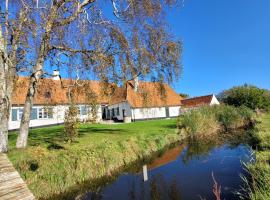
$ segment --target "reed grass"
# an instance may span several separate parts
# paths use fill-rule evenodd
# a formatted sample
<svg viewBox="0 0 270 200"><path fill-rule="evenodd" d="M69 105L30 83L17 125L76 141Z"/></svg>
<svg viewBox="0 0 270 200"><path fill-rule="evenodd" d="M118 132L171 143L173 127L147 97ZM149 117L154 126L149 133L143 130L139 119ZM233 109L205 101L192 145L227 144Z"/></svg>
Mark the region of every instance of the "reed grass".
<svg viewBox="0 0 270 200"><path fill-rule="evenodd" d="M234 130L238 128L248 126L253 119L253 112L249 109L245 107L236 107L225 105L220 105L218 106L207 106L196 109L191 110L182 115L178 119L178 127L183 134L191 135L192 136L196 135L207 136L216 133L227 131Z"/></svg>

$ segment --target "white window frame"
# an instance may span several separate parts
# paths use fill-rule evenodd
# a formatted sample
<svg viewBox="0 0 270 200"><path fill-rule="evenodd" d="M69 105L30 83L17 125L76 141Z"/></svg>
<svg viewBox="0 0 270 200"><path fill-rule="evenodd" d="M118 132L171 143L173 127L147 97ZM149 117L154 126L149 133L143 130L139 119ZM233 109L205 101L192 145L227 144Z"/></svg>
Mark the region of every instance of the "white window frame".
<svg viewBox="0 0 270 200"><path fill-rule="evenodd" d="M53 108L48 108L40 107L38 108L37 109L37 119L48 119L53 119ZM50 118L49 115L49 110L51 110L52 114L51 113L52 117Z"/></svg>

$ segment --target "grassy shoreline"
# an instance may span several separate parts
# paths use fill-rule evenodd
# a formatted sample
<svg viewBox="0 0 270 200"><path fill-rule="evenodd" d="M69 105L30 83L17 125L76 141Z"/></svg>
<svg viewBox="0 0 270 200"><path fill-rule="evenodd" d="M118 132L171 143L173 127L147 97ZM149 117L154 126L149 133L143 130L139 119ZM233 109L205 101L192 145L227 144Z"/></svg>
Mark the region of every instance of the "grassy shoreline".
<svg viewBox="0 0 270 200"><path fill-rule="evenodd" d="M256 158L255 162L251 164L248 165L247 168L250 173L251 177L251 181L249 185L248 194L249 192L249 198L252 200L259 200L270 199L270 113L266 114L264 114L258 118L258 122L255 128L254 135L253 134L254 139L256 148L254 151Z"/></svg>
<svg viewBox="0 0 270 200"><path fill-rule="evenodd" d="M23 150L16 150L15 146L16 132L11 133L9 142L12 150L7 154L14 165L28 185L30 189L38 199L61 199L61 197L67 199L69 194L72 195L70 191L76 191L77 185L84 185L91 180L98 182L106 176L109 180L120 169L157 152L161 151L167 146L182 140L176 128L176 119L158 120L130 123L132 124L106 125L97 124L95 125L81 125L79 131L79 136L76 142L70 144L64 142L62 137L63 131L63 126L50 127L31 130L29 137L29 145L27 149Z"/></svg>

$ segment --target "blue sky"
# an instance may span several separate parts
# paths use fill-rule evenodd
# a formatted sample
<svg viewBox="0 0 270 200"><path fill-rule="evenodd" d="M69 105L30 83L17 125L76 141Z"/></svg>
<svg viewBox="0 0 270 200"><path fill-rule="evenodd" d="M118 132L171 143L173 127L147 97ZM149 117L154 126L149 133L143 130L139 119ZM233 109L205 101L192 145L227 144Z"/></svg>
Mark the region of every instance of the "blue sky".
<svg viewBox="0 0 270 200"><path fill-rule="evenodd" d="M180 80L173 85L177 92L183 92L195 96L211 93L218 93L223 90L240 84L249 83L261 87L270 89L270 0L185 0L184 7L175 9L169 13L168 19L172 33L178 38L182 39L184 44L183 59L184 71Z"/></svg>

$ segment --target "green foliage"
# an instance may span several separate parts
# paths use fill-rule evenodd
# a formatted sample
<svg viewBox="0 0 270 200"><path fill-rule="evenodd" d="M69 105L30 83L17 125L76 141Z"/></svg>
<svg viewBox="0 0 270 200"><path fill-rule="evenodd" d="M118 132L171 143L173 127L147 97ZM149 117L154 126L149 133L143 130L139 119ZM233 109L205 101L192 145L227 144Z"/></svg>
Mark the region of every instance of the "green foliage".
<svg viewBox="0 0 270 200"><path fill-rule="evenodd" d="M223 127L225 131L227 131L231 129L234 129L240 126L241 126L241 122L243 118L241 116L239 112L240 109L234 108L236 107L228 106L222 105L224 106L220 106L219 109L216 109L216 116L219 122Z"/></svg>
<svg viewBox="0 0 270 200"><path fill-rule="evenodd" d="M185 99L185 98L189 98L189 94L183 93L179 93L179 96Z"/></svg>
<svg viewBox="0 0 270 200"><path fill-rule="evenodd" d="M219 96L222 102L229 105L237 106L237 107L241 106L245 106L253 110L258 109L269 109L270 107L270 91L263 89L261 89L255 86L249 85L244 85L242 86L234 87L228 90L223 91Z"/></svg>
<svg viewBox="0 0 270 200"><path fill-rule="evenodd" d="M212 133L217 131L219 129L219 125L217 120L215 116L210 107L202 107L202 108L188 112L178 118L178 128L181 129L185 130L185 132L192 135L199 134L209 134L209 130Z"/></svg>
<svg viewBox="0 0 270 200"><path fill-rule="evenodd" d="M190 135L208 135L212 133L216 133L219 131L226 131L234 129L248 125L252 121L253 117L253 112L246 107L242 106L237 108L232 106L224 105L219 105L217 106L207 106L192 110L189 111L182 115L178 119L178 128L182 130L186 133Z"/></svg>
<svg viewBox="0 0 270 200"><path fill-rule="evenodd" d="M73 142L78 135L78 131L79 121L78 116L79 112L77 107L76 106L72 104L65 113L64 124L64 130L65 136L68 140L69 141Z"/></svg>

